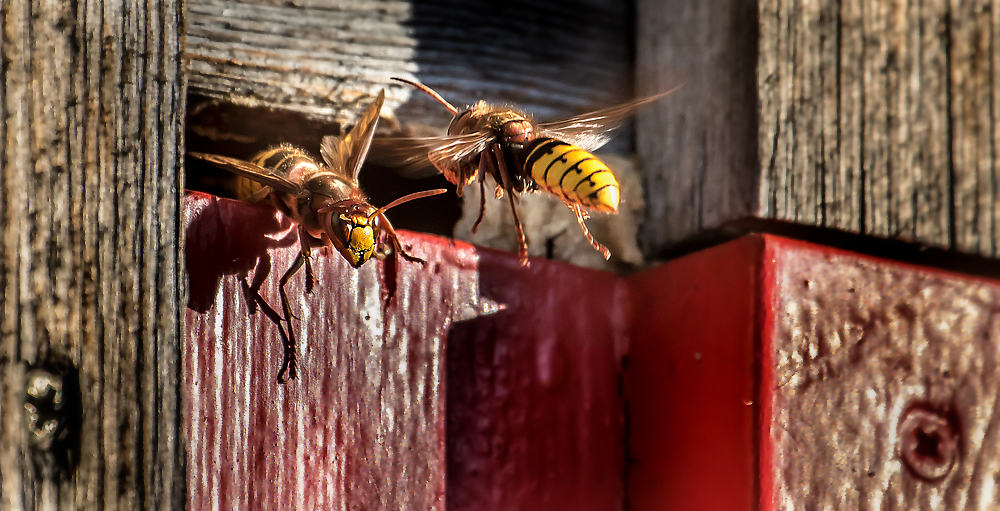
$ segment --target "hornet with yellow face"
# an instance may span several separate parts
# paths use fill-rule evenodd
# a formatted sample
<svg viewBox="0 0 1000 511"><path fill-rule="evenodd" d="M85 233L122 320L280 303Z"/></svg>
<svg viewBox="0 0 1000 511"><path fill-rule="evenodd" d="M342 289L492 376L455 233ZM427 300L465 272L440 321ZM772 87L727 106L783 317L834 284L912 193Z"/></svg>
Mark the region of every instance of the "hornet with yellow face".
<svg viewBox="0 0 1000 511"><path fill-rule="evenodd" d="M237 192L240 199L255 202L269 198L276 208L298 225L300 251L292 265L281 278L279 287L284 318L279 317L266 303L261 303L265 312L276 324L285 343L284 359L278 378L280 383L296 377L294 332L290 324L291 314L285 288L287 281L304 266L306 270L306 293L312 293L313 275L311 264L311 247L318 242L324 246L332 245L355 268L360 267L373 256L381 259L385 255L377 248L382 232L388 237L398 255L409 261L423 263L424 261L407 253L399 242L397 235L385 214L386 210L410 200L443 193L445 189L428 190L404 196L381 208L371 205L359 188L358 175L369 148L384 99L384 89L350 131L342 137L330 136L322 138L321 153L324 163L318 162L300 149L285 145L263 151L248 161L217 155L193 152L188 154L238 175ZM289 323L287 337L281 324L282 319Z"/></svg>
<svg viewBox="0 0 1000 511"><path fill-rule="evenodd" d="M611 132L618 127L642 105L662 98L673 90L605 109L576 116L561 121L536 124L524 113L508 107L494 105L481 101L461 111L425 85L399 78L393 79L413 86L430 95L454 115L445 137L375 139L372 162L395 169L404 175L417 178L440 173L457 186L458 195L479 176L481 199L479 216L472 230L474 234L482 221L485 210L485 175L490 175L496 184L495 195L499 200L506 192L513 215L519 242L519 257L521 265L528 266L527 243L515 202L515 194L542 190L561 199L573 212L589 243L607 259L611 256L609 250L594 239L585 223L590 212L617 213L620 199L619 183L611 170L591 152L611 140Z"/></svg>

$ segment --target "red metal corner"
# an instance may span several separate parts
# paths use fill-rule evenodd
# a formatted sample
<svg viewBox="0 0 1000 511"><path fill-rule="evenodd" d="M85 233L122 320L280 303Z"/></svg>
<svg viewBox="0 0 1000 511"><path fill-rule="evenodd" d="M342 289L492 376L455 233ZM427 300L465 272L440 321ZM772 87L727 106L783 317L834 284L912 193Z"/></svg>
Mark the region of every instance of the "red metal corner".
<svg viewBox="0 0 1000 511"><path fill-rule="evenodd" d="M763 240L761 236L751 236L684 257L627 279L631 295L630 344L625 380L630 418L628 488L632 510L752 510L758 495L756 472L759 356L758 298Z"/></svg>
<svg viewBox="0 0 1000 511"><path fill-rule="evenodd" d="M625 346L624 285L616 275L545 261L534 261L530 269L521 268L515 254L485 250L433 236L400 233L409 251L427 260L427 265L371 263L356 271L333 252L315 253L316 293L304 296L301 274L287 285L299 338L299 378L281 386L275 382L282 352L276 327L261 314L249 315L239 282L244 273L264 283L260 293L268 303L278 306L277 277L292 263L298 245L281 230L289 225L270 208L190 193L185 202L190 294L184 360L190 508L252 509L445 509L458 510L554 509L619 510L623 499L624 429L620 362Z"/></svg>
<svg viewBox="0 0 1000 511"><path fill-rule="evenodd" d="M249 316L239 285L241 275L261 276L263 299L277 305L277 275L290 265L298 247L282 232L289 225L268 208L192 194L186 201L191 306L184 357L190 507L309 509L338 507L384 509L648 511L867 508L889 499L917 507L975 493L976 469L964 459L992 459L985 437L969 433L988 430L1000 377L999 284L765 235L750 236L690 255L628 278L537 259L521 268L514 254L482 249L432 236L402 233L404 245L428 264L371 263L356 271L332 251L315 255L318 292L305 297L300 275L288 284L299 342L300 378L282 386L275 382L282 351L275 326L261 315Z"/></svg>

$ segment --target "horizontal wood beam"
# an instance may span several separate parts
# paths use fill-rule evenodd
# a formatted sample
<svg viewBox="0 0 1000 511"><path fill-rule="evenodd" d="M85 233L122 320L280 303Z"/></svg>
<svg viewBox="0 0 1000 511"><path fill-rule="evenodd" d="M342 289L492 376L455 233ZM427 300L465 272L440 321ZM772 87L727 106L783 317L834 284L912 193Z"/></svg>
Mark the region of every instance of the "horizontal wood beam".
<svg viewBox="0 0 1000 511"><path fill-rule="evenodd" d="M628 29L630 22L625 4L608 0L537 2L526 1L469 3L456 0L437 0L429 2L348 0L339 2L231 2L216 0L189 1L187 44L191 93L225 100L298 111L318 120L351 123L379 88L387 87L386 112L396 112L407 123L446 127L449 116L439 104L408 86L388 80L394 76L421 80L456 104L470 104L481 98L515 103L543 119L567 115L620 101L631 93Z"/></svg>

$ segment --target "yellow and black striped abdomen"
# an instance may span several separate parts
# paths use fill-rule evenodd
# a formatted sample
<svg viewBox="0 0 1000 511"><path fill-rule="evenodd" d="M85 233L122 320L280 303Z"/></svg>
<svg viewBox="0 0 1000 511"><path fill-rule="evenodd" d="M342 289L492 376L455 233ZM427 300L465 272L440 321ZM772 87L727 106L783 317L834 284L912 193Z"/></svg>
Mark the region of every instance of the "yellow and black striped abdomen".
<svg viewBox="0 0 1000 511"><path fill-rule="evenodd" d="M568 201L595 210L612 213L617 213L620 197L620 189L616 178L609 168L593 154L574 145L550 138L538 138L526 147L525 169L538 186L553 194L564 198Z"/></svg>
<svg viewBox="0 0 1000 511"><path fill-rule="evenodd" d="M282 145L260 152L251 159L251 163L282 177L290 177L296 167L307 166L314 169L318 166L315 160L302 150L290 145ZM244 177L238 177L236 185L237 198L249 201L260 201L266 199L268 194L263 191L265 186L251 179Z"/></svg>

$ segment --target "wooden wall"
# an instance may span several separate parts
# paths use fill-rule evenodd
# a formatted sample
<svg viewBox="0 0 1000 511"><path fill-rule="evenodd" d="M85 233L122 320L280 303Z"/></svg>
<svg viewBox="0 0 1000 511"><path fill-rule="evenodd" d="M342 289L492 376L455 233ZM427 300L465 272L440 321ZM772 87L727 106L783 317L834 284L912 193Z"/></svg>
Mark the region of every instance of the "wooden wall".
<svg viewBox="0 0 1000 511"><path fill-rule="evenodd" d="M916 4L899 0L863 1L782 0L690 2L638 2L637 72L640 90L655 89L663 74L681 71L691 77L678 102L664 104L648 116L640 116L638 151L645 160L650 212L642 236L650 253L660 253L688 240L753 218L780 223L753 223L753 228L779 230L787 223L912 242L936 248L991 257L998 255L997 199L1000 189L996 171L997 59L995 2L938 0Z"/></svg>
<svg viewBox="0 0 1000 511"><path fill-rule="evenodd" d="M4 509L182 509L185 481L179 385L182 299L179 228L184 77L181 64L182 2L10 1L2 3L0 94L0 285L4 291L0 328L0 506ZM63 376L62 406L46 417L65 421L67 433L46 450L27 446L26 374L37 366ZM55 395L40 394L51 406Z"/></svg>
<svg viewBox="0 0 1000 511"><path fill-rule="evenodd" d="M386 128L423 133L442 129L448 117L437 104L388 78L398 76L421 80L460 105L482 98L515 103L546 121L685 83L683 89L640 114L632 137L628 132L609 148L614 152L636 152L645 208L636 210L642 253L653 260L713 240L754 231L789 232L794 226L823 241L852 233L859 246L892 239L932 248L945 257L978 256L983 272L993 272L1000 245L1000 179L997 175L997 41L1000 9L993 1L735 0L525 1L468 3L455 0L307 1L64 2L11 0L2 3L0 123L0 283L4 290L0 329L0 410L7 417L22 417L28 371L40 366L65 376L67 432L50 450L26 447L24 420L6 420L0 428L0 495L4 508L121 509L183 507L185 491L179 390L182 315L186 299L179 253L184 123L193 149L244 157L265 146L286 140L315 149L320 137L348 126L378 88L387 87ZM398 196L397 178L375 172L366 184L378 204ZM425 206L441 213L428 231L457 220L459 206L451 194Z"/></svg>

